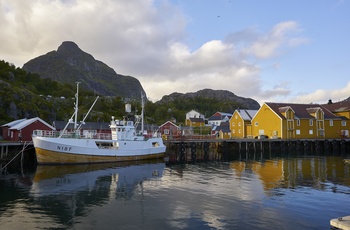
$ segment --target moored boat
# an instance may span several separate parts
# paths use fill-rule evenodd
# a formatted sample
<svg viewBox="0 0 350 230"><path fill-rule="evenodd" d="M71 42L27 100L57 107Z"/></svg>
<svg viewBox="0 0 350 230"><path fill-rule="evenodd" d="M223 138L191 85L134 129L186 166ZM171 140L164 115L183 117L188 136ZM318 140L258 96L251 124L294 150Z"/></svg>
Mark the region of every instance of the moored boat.
<svg viewBox="0 0 350 230"><path fill-rule="evenodd" d="M111 134L82 134L81 129L87 114L79 127L77 123L78 105L78 82L76 96L75 111L72 117L64 129L60 132L56 131L34 130L32 137L38 164L64 164L87 163L96 163L115 162L150 159L160 158L164 156L166 149L160 134L156 132L150 137L145 137L143 129L143 98L142 99L142 112L141 116L135 116L139 119L135 121L125 119L121 120L117 120L112 116L110 123ZM73 116L75 116L74 126L76 129L72 132L67 132L66 128L72 121ZM136 125L140 122L142 123L142 127L140 133L136 129Z"/></svg>

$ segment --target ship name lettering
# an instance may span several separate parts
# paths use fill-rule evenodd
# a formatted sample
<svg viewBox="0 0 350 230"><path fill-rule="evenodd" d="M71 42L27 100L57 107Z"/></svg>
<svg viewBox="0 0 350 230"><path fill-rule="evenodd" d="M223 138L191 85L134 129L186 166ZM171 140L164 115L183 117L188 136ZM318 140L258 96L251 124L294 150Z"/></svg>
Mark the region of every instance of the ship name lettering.
<svg viewBox="0 0 350 230"><path fill-rule="evenodd" d="M57 146L58 151L59 150L66 151L71 151L72 147L64 146Z"/></svg>

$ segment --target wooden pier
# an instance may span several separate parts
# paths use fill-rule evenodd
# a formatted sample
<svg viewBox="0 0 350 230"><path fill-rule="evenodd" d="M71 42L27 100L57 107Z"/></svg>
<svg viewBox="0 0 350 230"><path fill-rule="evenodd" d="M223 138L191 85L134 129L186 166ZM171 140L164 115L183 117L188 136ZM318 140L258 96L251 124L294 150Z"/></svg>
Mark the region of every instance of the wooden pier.
<svg viewBox="0 0 350 230"><path fill-rule="evenodd" d="M3 172L8 170L7 166L16 170L17 169L26 166L33 167L36 163L35 151L32 144L27 142L0 142L0 173L4 173Z"/></svg>
<svg viewBox="0 0 350 230"><path fill-rule="evenodd" d="M224 140L220 139L200 140L187 140L165 141L167 147L166 158L167 163L180 163L215 160L240 160L244 158L254 159L259 158L271 158L273 156L284 154L298 154L309 153L320 154L325 153L348 154L350 157L350 139L334 139L330 140L326 139L295 139L291 140L273 139L232 139Z"/></svg>
<svg viewBox="0 0 350 230"><path fill-rule="evenodd" d="M188 163L192 163L204 161L227 161L253 159L253 160L266 159L294 154L321 154L328 153L340 155L350 159L350 139L294 139L290 140L278 139L229 139L225 140L221 139L183 139L181 140L168 140L164 142L167 148L164 158L167 164ZM35 151L32 145L28 145L19 158L15 156L22 150L25 143L15 142L0 142L0 169L4 167L10 161L15 158L15 162L10 164L17 167L23 164L30 165L36 165Z"/></svg>

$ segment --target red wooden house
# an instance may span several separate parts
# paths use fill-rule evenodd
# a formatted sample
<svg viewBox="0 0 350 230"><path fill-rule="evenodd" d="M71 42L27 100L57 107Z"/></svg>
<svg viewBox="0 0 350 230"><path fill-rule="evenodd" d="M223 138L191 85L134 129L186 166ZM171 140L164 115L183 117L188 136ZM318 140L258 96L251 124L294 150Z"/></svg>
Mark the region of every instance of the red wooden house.
<svg viewBox="0 0 350 230"><path fill-rule="evenodd" d="M2 130L2 136L4 140L11 141L30 141L32 140L32 136L33 130L46 130L51 131L56 129L41 119L37 117L36 118L16 120L1 126Z"/></svg>
<svg viewBox="0 0 350 230"><path fill-rule="evenodd" d="M181 136L181 131L179 127L180 126L178 126L172 122L171 121L167 121L159 127L159 130L162 135L163 139L169 139L175 138Z"/></svg>

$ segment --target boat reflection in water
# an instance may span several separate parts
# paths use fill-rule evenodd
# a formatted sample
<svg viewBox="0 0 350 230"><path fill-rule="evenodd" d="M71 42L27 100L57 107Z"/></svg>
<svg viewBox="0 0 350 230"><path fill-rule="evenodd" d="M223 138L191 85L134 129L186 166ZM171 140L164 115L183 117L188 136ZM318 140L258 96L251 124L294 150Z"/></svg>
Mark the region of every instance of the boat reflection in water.
<svg viewBox="0 0 350 230"><path fill-rule="evenodd" d="M118 199L121 195L124 198L130 197L137 186L139 186L146 181L156 181L161 178L165 167L164 162L150 161L139 161L137 162L126 162L102 164L63 165L51 166L38 165L31 184L30 195L36 198L50 197L50 200L56 196L58 200L67 201L67 197L75 196L74 200L83 199L85 204L100 203L104 200ZM90 196L93 200L85 199Z"/></svg>

